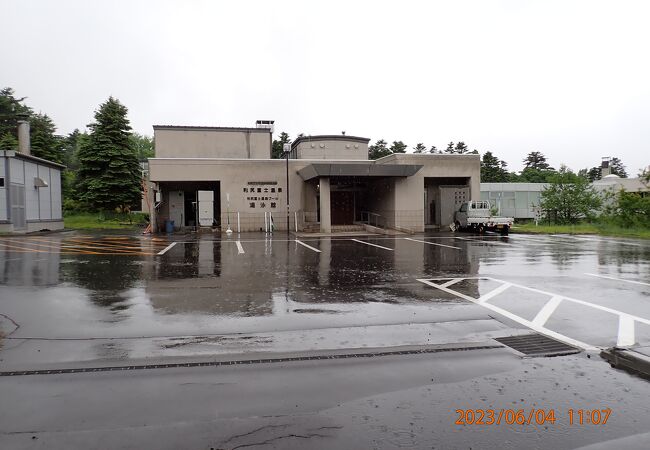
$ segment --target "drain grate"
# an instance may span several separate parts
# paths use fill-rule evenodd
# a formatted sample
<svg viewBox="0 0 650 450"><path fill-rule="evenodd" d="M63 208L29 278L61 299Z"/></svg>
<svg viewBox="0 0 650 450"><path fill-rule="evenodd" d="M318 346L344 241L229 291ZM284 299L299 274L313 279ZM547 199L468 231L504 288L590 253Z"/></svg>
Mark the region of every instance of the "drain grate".
<svg viewBox="0 0 650 450"><path fill-rule="evenodd" d="M579 353L581 349L537 333L497 338L495 340L529 357L538 357L559 356Z"/></svg>

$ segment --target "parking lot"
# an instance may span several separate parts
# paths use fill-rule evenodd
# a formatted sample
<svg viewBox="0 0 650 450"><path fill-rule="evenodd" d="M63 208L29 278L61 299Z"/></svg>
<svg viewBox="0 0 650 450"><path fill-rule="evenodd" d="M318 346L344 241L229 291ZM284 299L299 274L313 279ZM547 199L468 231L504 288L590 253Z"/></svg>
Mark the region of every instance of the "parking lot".
<svg viewBox="0 0 650 450"><path fill-rule="evenodd" d="M77 404L78 409L66 416L73 434L86 429L106 434L104 424L85 418L85 397L102 404L115 392L111 383L139 391L148 378L154 385L141 391L146 405L163 414L165 402L197 402L197 398L176 392L163 372L176 373L183 382L205 386L215 382L257 385L258 395L271 396L264 388L275 389L270 409L241 393L219 391L219 402L242 401L235 409L242 415L289 414L285 401L295 402L302 415L337 405L356 417L368 405L352 407L342 395L318 391L325 379L355 401L402 389L412 389L393 406L408 403L410 409L433 391L439 400L450 385L448 406L422 413L443 434L455 428L444 421L453 416L453 406L513 401L524 407L535 402L572 407L561 391L551 395L555 376L584 405L624 402L629 413L618 412L613 428L573 431L576 440L558 440L567 427L549 432L536 427L536 439L550 439L560 448L635 435L648 420L636 415L647 392L647 382L614 369L598 357L598 350L616 345L650 345L650 243L640 240L574 236L485 235L440 233L419 235L318 237L255 233L219 237L186 235L150 236L72 232L24 237L0 237L0 371L4 398L31 397L30 405L2 413L3 435L12 445L22 441L18 430L38 430L44 442L63 444L70 435L47 434L69 426L53 420L47 409L60 407L45 382L51 380L64 405ZM583 355L523 361L515 351L494 348L494 338L531 333L531 329L583 349ZM245 369L231 382L227 371L215 379L207 372L177 372L183 363L196 366L244 360L253 362L275 357L283 368ZM71 373L77 370L171 363L170 368L122 375ZM324 355L331 359L366 352L367 356L386 354L375 362L310 362L308 366L291 366ZM205 404L190 414L194 421L212 420ZM178 423L179 415L168 410L153 423ZM498 388L515 380L531 376L528 387ZM57 371L62 375L8 376L20 372ZM349 428L336 434L342 446L353 441ZM500 449L497 429L485 435ZM324 426L345 428L333 415ZM442 351L470 350L457 356L437 354ZM452 448L459 442L452 432L447 441ZM116 426L129 427L129 423L115 416ZM402 443L404 435L392 433L394 442ZM309 376L309 381L294 379L299 372ZM511 449L524 442L513 436ZM273 421L263 421L263 426L281 427ZM76 388L93 394L77 397ZM416 372L398 375L407 366ZM421 396L430 378L429 394ZM311 420L303 426L319 428Z"/></svg>

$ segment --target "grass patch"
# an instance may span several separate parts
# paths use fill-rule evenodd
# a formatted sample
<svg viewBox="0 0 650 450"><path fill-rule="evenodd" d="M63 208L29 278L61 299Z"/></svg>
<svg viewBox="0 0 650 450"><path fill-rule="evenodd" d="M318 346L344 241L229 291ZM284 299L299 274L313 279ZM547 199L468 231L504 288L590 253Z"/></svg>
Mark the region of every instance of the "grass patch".
<svg viewBox="0 0 650 450"><path fill-rule="evenodd" d="M516 224L511 230L512 233L545 234L590 234L621 237L628 237L650 239L650 229L643 227L636 227L624 228L616 225L595 223L587 223L572 225L555 225L527 223L523 224Z"/></svg>
<svg viewBox="0 0 650 450"><path fill-rule="evenodd" d="M68 213L64 215L64 225L66 229L136 229L145 226L146 221L144 214L116 214L94 213Z"/></svg>

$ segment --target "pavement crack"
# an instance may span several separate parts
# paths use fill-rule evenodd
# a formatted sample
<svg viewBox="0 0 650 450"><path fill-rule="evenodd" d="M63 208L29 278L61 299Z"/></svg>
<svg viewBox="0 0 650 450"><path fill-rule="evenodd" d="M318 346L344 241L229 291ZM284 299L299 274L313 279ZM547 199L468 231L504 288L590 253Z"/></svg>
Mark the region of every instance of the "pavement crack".
<svg viewBox="0 0 650 450"><path fill-rule="evenodd" d="M316 433L312 433L305 435L290 433L292 434L283 435L268 439L264 441L246 444L241 444L229 450L236 450L241 448L267 445L275 441L283 439L292 438L306 439L310 439L314 437L321 437L325 438L330 436Z"/></svg>
<svg viewBox="0 0 650 450"><path fill-rule="evenodd" d="M289 424L283 424L279 425L266 425L258 428L246 433L232 436L222 443L226 444L238 438L248 436L256 433L260 431L265 429L276 428L285 428L289 426Z"/></svg>

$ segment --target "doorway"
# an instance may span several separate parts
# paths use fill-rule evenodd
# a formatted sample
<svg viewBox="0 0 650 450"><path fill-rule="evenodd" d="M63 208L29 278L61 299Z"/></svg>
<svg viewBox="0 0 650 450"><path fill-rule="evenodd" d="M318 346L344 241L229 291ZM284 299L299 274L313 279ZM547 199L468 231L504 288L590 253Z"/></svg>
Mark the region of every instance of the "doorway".
<svg viewBox="0 0 650 450"><path fill-rule="evenodd" d="M332 191L330 195L331 197L331 221L332 225L349 225L353 224L354 218L354 191Z"/></svg>

